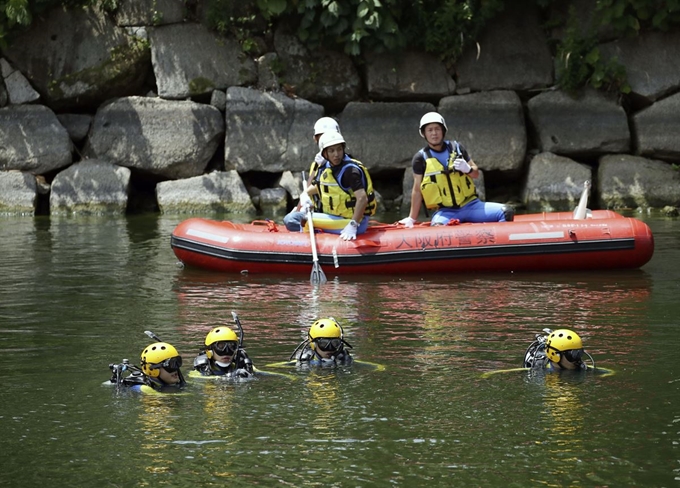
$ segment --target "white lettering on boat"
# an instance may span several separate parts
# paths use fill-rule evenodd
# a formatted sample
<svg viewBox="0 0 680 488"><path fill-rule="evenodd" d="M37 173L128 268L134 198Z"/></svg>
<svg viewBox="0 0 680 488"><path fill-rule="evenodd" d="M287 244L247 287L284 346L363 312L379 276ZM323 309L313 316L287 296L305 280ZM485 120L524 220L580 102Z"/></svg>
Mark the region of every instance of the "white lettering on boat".
<svg viewBox="0 0 680 488"><path fill-rule="evenodd" d="M565 236L564 232L547 232L531 233L527 233L509 234L509 241L520 240L534 240L564 238Z"/></svg>

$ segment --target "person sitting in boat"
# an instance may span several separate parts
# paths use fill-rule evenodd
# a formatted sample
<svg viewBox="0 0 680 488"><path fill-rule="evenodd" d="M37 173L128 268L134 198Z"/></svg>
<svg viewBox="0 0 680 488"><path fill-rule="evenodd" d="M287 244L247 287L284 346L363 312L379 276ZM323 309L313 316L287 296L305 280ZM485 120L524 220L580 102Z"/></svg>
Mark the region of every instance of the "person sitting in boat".
<svg viewBox="0 0 680 488"><path fill-rule="evenodd" d="M284 217L283 221L286 228L291 232L298 231L302 231L307 219L307 209L299 202L295 208ZM334 131L340 133L340 128L338 123L332 117L322 117L315 122L314 127L314 143L318 146L319 140L322 135L327 132ZM306 187L311 186L313 182L317 177L320 166L326 162L320 150L316 155L310 167L306 183Z"/></svg>
<svg viewBox="0 0 680 488"><path fill-rule="evenodd" d="M568 329L560 329L553 331L544 328L545 335L537 334L535 340L526 350L523 364L523 368L542 369L549 371L574 370L585 370L589 368L582 359L584 354L589 358L594 369L594 360L583 348L582 340L576 332Z"/></svg>
<svg viewBox="0 0 680 488"><path fill-rule="evenodd" d="M408 227L413 227L417 220L423 200L427 209L434 210L431 220L431 225L446 225L452 220L462 222L495 222L512 221L514 217L514 208L508 205L482 201L478 199L473 178L479 177L479 169L463 146L456 141L445 140L447 126L443 117L438 112L428 112L421 118L419 132L428 144L416 153L412 159L413 183L409 216L398 222Z"/></svg>
<svg viewBox="0 0 680 488"><path fill-rule="evenodd" d="M205 337L205 347L194 360L194 371L189 375L194 376L223 376L233 378L251 378L254 374L254 368L251 360L242 346L242 341L231 328L224 326L213 328Z"/></svg>
<svg viewBox="0 0 680 488"><path fill-rule="evenodd" d="M344 226L341 231L331 226L316 225L317 215L314 220L315 227L323 228L326 232L339 233L343 240L354 240L358 234L365 232L370 216L375 214L376 204L372 181L368 171L362 163L346 154L346 145L345 140L339 132L331 131L323 134L319 140L319 150L326 161L320 166L312 185L308 187L301 193L300 202L301 208L311 208L320 213L319 218L332 221L339 220ZM316 201L312 201L312 196L316 196Z"/></svg>
<svg viewBox="0 0 680 488"><path fill-rule="evenodd" d="M331 366L341 364L346 365L351 364L353 360L348 349L353 347L344 340L344 335L342 327L333 317L318 320L313 323L308 332L308 337L301 343L297 347L290 357L290 361L295 361L297 365L326 366Z"/></svg>
<svg viewBox="0 0 680 488"><path fill-rule="evenodd" d="M175 393L180 391L186 384L185 380L180 369L182 365L182 358L174 346L164 342L157 342L145 347L141 354L141 367L130 365L128 360L123 360L122 364L111 364L110 368L113 372L110 382L120 387L127 387L132 391L144 393Z"/></svg>

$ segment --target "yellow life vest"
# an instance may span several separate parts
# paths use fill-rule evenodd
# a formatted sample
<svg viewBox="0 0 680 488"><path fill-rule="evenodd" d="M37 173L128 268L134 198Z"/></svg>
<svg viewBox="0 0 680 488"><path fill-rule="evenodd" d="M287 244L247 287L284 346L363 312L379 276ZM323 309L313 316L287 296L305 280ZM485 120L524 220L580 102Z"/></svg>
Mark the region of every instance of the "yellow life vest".
<svg viewBox="0 0 680 488"><path fill-rule="evenodd" d="M315 185L319 178L320 165L314 160L311 164L309 170L309 174L311 178L312 185ZM315 194L310 197L316 209L320 208L321 204L319 195Z"/></svg>
<svg viewBox="0 0 680 488"><path fill-rule="evenodd" d="M318 182L316 182L320 197L320 207L316 209L321 212L346 218L352 218L356 204L356 198L353 191L349 188L342 188L338 181L334 177L330 163L326 163L326 165L321 167ZM343 160L343 165L338 174L338 179L341 180L345 171L351 167L357 167L361 170L364 177L364 184L368 200L364 215L371 216L375 214L377 205L376 205L372 182L369 172L362 163L346 156Z"/></svg>
<svg viewBox="0 0 680 488"><path fill-rule="evenodd" d="M425 162L425 170L421 187L421 192L427 209L436 209L441 207L460 208L477 198L476 189L472 178L468 175L454 169L454 161L457 157L461 157L459 144L455 142L456 150L449 146L450 153L446 168L432 155L429 146L421 150L426 157Z"/></svg>

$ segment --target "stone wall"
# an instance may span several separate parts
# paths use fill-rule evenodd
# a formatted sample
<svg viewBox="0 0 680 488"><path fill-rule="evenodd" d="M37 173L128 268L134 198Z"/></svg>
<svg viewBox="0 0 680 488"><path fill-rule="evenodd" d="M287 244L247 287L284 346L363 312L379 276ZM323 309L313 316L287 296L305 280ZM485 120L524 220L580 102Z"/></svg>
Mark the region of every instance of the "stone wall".
<svg viewBox="0 0 680 488"><path fill-rule="evenodd" d="M201 23L186 21L183 0L122 0L115 15L93 10L56 10L35 23L0 54L0 213L32 214L46 206L53 213L119 213L142 209L176 213L214 210L281 215L294 204L300 190L300 171L306 171L317 150L312 139L314 121L325 114L338 119L350 153L369 167L384 208L407 212L410 196L412 155L425 143L418 133L419 118L428 111L438 110L448 122L447 137L462 142L482 171L478 184L481 195L531 211L572 210L576 205L586 179L594 182L590 208L680 207L680 143L676 135L680 129L680 33L644 33L634 40L603 36L601 51L617 57L626 67L633 93L622 99L589 89L571 96L556 89L550 42L561 30L545 31L540 12L521 3L492 22L450 72L439 60L424 52L370 53L357 60L336 52L311 52L281 28L253 57L244 54L235 40L218 37ZM591 2L573 0L587 20Z"/></svg>

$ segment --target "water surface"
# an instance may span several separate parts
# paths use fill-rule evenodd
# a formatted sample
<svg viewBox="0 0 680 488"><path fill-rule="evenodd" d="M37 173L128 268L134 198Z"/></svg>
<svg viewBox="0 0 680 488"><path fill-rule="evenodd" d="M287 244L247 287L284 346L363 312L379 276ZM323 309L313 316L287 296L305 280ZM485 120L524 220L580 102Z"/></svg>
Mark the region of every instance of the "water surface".
<svg viewBox="0 0 680 488"><path fill-rule="evenodd" d="M680 224L677 219L646 218L655 235L656 251L652 261L638 271L407 277L391 276L332 278L332 269L323 269L331 281L316 289L306 275L297 277L224 275L179 267L169 245L169 235L179 220L172 217L140 216L115 219L91 218L4 218L0 220L0 255L4 258L0 280L0 428L3 456L0 484L8 486L167 486L530 486L676 486L680 480L680 367L676 357L680 348ZM238 312L245 329L245 345L257 368L288 358L314 319L331 315L340 321L358 359L385 365L385 372L362 367L290 373L292 377L267 377L244 384L193 381L183 396L137 397L101 385L110 376L108 365L126 358L138 364L140 351L150 342L142 331L151 330L178 348L189 365L211 327L232 323L231 310ZM571 327L578 331L598 365L616 370L613 376L498 374L483 379L482 373L520 366L525 348L543 328Z"/></svg>

